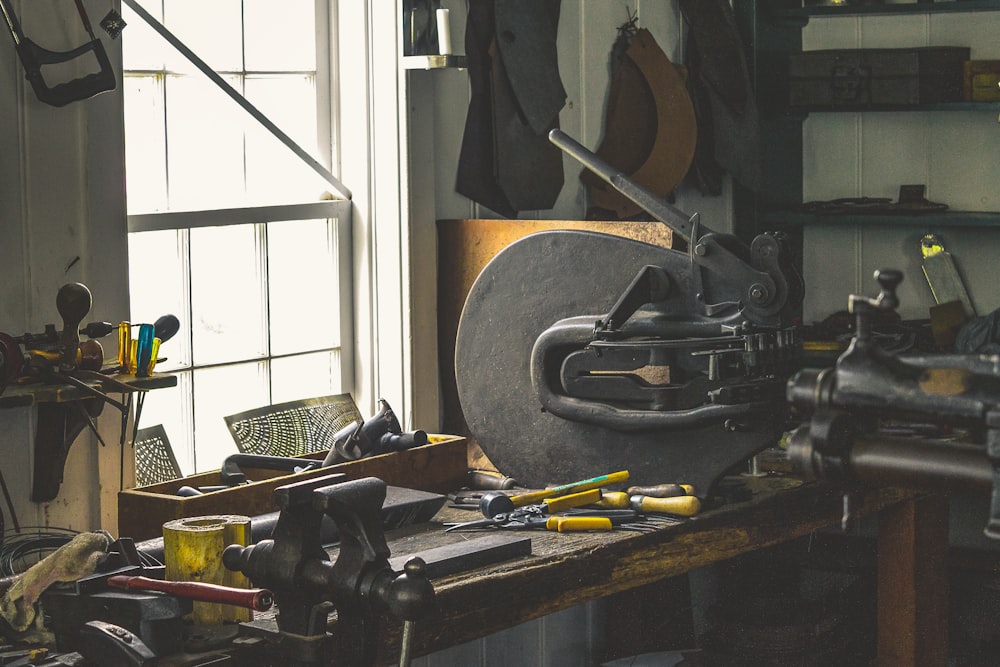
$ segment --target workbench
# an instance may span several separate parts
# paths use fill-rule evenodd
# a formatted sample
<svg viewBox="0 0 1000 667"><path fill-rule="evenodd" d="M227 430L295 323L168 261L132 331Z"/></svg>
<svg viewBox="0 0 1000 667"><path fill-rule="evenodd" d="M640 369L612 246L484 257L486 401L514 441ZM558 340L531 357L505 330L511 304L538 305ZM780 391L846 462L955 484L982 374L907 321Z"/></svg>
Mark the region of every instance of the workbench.
<svg viewBox="0 0 1000 667"><path fill-rule="evenodd" d="M840 525L843 499L840 491L824 484L777 476L743 478L752 497L709 509L687 521L643 533L622 530L588 533L530 532L532 554L434 580L438 612L416 624L413 655L423 655L477 639L572 606L658 582L704 566L803 537L819 529ZM947 617L947 504L944 499L891 488L859 493L856 497L856 516L878 514L878 653L880 665L946 664L947 630L941 619ZM471 512L446 506L429 522L387 532L393 558L470 539L478 533L444 532L445 522L469 520ZM380 652L383 664L395 664L402 625L387 619L384 623Z"/></svg>

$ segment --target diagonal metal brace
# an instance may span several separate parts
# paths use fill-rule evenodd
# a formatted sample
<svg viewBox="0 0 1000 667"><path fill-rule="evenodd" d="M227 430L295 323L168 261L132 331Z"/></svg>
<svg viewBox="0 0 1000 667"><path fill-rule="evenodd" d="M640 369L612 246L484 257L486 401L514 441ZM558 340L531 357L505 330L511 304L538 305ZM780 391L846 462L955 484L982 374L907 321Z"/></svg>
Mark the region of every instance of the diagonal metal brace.
<svg viewBox="0 0 1000 667"><path fill-rule="evenodd" d="M154 17L150 14L135 0L122 0L123 4L128 6L173 47L265 128L340 193L345 199L350 200L352 196L351 191L325 167L272 122L269 118L229 84L204 61Z"/></svg>

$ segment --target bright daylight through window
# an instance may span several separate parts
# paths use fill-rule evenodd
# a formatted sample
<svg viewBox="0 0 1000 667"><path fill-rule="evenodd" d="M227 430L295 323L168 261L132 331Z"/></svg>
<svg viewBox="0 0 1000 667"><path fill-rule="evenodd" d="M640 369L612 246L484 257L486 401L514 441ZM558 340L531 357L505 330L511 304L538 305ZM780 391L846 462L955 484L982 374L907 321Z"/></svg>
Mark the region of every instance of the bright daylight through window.
<svg viewBox="0 0 1000 667"><path fill-rule="evenodd" d="M223 417L273 403L350 391L344 380L342 350L349 290L342 279L342 267L349 266L349 209L325 194L331 186L126 5L122 13L128 25L123 34L127 197L128 201L131 322L151 322L169 312L180 319L180 332L161 346L157 371L177 374L178 387L149 393L142 410L139 428L162 424L184 474L217 468L236 449ZM328 166L331 155L329 21L325 0L285 0L277 4L263 0L141 0L142 7L299 146Z"/></svg>

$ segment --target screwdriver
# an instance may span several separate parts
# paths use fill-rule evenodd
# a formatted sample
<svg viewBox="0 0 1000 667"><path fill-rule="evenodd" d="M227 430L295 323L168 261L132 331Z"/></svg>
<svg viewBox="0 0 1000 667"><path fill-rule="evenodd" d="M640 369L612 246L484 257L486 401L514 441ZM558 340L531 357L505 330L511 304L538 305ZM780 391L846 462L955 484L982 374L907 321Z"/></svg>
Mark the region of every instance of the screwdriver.
<svg viewBox="0 0 1000 667"><path fill-rule="evenodd" d="M480 501L480 510L485 517L489 518L502 513L507 513L518 507L535 504L545 499L603 487L607 485L628 481L630 473L626 470L612 473L572 483L536 491L531 491L521 494L509 496L499 492L492 492L483 495Z"/></svg>
<svg viewBox="0 0 1000 667"><path fill-rule="evenodd" d="M573 524L562 524L558 521L549 522L550 519L567 518L550 516L555 513L596 503L601 499L601 489L595 488L573 494L543 499L541 503L512 510L508 512L501 512L487 518L464 522L449 524L446 532L457 531L495 526L500 527L541 527L562 532L569 530L583 530L602 529L603 523L593 527L575 528Z"/></svg>
<svg viewBox="0 0 1000 667"><path fill-rule="evenodd" d="M609 531L613 528L612 519L605 517L565 516L551 516L546 519L544 526L546 530L561 532L594 531L592 530Z"/></svg>
<svg viewBox="0 0 1000 667"><path fill-rule="evenodd" d="M698 513L701 507L699 499L695 496L678 496L666 498L658 498L640 495L630 495L625 492L604 492L599 502L595 503L598 507L624 509L632 509L639 512L674 514L684 516L692 516Z"/></svg>
<svg viewBox="0 0 1000 667"><path fill-rule="evenodd" d="M640 495L661 498L688 495L694 495L694 486L685 484L661 484L653 486L631 486L625 491L630 495Z"/></svg>
<svg viewBox="0 0 1000 667"><path fill-rule="evenodd" d="M155 337L160 339L161 343L167 341L175 335L179 329L179 319L174 315L170 314L166 314L157 319L153 324Z"/></svg>
<svg viewBox="0 0 1000 667"><path fill-rule="evenodd" d="M104 321L97 321L88 323L85 328L79 329L79 333L87 336L87 337L92 339L104 337L113 331L115 327L112 323Z"/></svg>

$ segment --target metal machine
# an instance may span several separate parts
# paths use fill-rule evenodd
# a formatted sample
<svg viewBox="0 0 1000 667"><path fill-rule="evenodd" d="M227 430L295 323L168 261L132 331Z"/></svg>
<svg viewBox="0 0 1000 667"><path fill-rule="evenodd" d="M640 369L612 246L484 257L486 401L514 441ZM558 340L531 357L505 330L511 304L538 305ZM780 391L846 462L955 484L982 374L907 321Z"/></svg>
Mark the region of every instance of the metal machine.
<svg viewBox="0 0 1000 667"><path fill-rule="evenodd" d="M786 397L796 411L806 418L791 436L787 454L798 472L807 477L837 481L845 486L845 525L851 520L850 491L859 486L894 486L944 492L993 493L986 536L1000 539L1000 393L1000 357L993 355L947 354L893 354L884 350L872 334L873 316L898 306L896 290L903 277L900 271L884 270L874 273L882 291L874 298L852 294L848 307L855 317L855 337L833 368L800 370L788 384Z"/></svg>
<svg viewBox="0 0 1000 667"><path fill-rule="evenodd" d="M748 246L734 236L714 232L629 179L559 130L550 132L551 141L671 229L675 238L688 243L686 252L604 234L578 231L548 231L525 237L502 250L481 272L465 302L456 340L456 380L462 408L473 436L496 467L530 487L592 476L608 469L629 469L636 483L680 482L692 484L701 497L727 469L777 441L784 424L784 383L795 367L799 341L792 320L802 295L801 277L793 270L783 234L762 233Z"/></svg>

